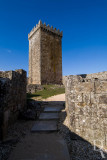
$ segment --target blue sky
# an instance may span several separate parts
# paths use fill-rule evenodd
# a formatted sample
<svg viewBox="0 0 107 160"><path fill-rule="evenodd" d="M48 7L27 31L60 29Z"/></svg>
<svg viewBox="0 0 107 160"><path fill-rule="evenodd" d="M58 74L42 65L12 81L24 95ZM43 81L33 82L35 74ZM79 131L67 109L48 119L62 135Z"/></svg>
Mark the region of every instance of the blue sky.
<svg viewBox="0 0 107 160"><path fill-rule="evenodd" d="M63 67L63 75L78 74L87 73L91 73L103 71L107 71L107 0L0 0L0 70L13 70L17 69L22 68L28 71L28 34L34 26L38 23L39 19L44 23L52 25L58 29L58 28L63 31L62 47Z"/></svg>

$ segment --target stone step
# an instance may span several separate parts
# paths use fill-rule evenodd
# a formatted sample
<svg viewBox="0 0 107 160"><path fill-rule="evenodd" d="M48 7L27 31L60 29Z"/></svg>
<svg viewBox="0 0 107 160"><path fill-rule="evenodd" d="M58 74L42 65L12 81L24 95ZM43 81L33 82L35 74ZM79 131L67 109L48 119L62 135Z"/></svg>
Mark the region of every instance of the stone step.
<svg viewBox="0 0 107 160"><path fill-rule="evenodd" d="M60 106L54 107L55 106L49 107L51 106L47 107L49 106L45 107L44 108L44 112L47 113L45 112L50 113L60 112L64 107Z"/></svg>
<svg viewBox="0 0 107 160"><path fill-rule="evenodd" d="M58 113L41 113L39 117L39 120L58 120L59 118L59 117Z"/></svg>
<svg viewBox="0 0 107 160"><path fill-rule="evenodd" d="M34 125L31 130L31 132L52 132L57 131L57 121L36 121Z"/></svg>

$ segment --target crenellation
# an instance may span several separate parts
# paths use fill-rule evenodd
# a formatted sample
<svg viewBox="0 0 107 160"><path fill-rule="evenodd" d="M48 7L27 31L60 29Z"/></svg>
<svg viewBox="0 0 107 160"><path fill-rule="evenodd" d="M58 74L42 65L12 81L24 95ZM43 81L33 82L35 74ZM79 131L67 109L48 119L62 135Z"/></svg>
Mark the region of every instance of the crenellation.
<svg viewBox="0 0 107 160"><path fill-rule="evenodd" d="M44 25L41 20L37 23L39 24L35 24L37 25L35 26L34 27L28 35L28 39L30 39L35 32L40 28L42 28L47 29L45 30L55 33L53 34L57 34L57 35L62 37L63 36L63 32L62 31L60 32L58 28L58 31L55 27L54 29L52 25L51 28L49 24L47 26L45 22Z"/></svg>
<svg viewBox="0 0 107 160"><path fill-rule="evenodd" d="M46 27L46 23L44 22L43 26L44 24L44 27Z"/></svg>
<svg viewBox="0 0 107 160"><path fill-rule="evenodd" d="M53 26L51 26L51 29L53 29Z"/></svg>

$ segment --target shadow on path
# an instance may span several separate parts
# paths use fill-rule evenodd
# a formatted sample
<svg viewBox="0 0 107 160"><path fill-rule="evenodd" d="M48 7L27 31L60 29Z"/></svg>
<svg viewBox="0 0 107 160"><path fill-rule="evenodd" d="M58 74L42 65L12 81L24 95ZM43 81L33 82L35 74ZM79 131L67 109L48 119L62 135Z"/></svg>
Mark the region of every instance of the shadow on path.
<svg viewBox="0 0 107 160"><path fill-rule="evenodd" d="M65 143L61 137L63 137L66 141L68 145L69 151L71 158L71 160L107 160L107 153L104 152L97 147L96 147L92 145L87 141L78 135L70 131L68 127L64 125L64 121L65 121L67 114L66 116L65 106L65 102L63 101L43 101L41 102L39 101L41 104L43 108L48 107L59 107L61 106L63 111L60 113L59 114L59 115L61 119L59 120L58 129L60 129L56 132L49 132L31 133L27 136L25 138L22 142L18 143L16 147L11 154L9 160L34 160L69 160L69 158L67 154L67 148L63 146L66 146ZM22 159L20 158L22 155ZM93 149L95 148L96 150Z"/></svg>
<svg viewBox="0 0 107 160"><path fill-rule="evenodd" d="M65 118L66 120L67 116L67 115L66 111L64 111L60 113L60 118L61 120L59 128L60 128L60 134L62 134L62 135L66 141L68 145L69 152L70 154L71 160L107 160L107 152L105 152L101 149L96 146L93 145L89 142L73 132L72 133L66 125L64 125Z"/></svg>

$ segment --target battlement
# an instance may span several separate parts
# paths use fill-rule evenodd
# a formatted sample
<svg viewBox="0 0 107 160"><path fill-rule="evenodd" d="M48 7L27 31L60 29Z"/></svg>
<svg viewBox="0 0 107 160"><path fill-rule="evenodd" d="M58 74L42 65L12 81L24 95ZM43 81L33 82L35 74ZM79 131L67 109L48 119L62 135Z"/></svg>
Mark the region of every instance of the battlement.
<svg viewBox="0 0 107 160"><path fill-rule="evenodd" d="M41 20L39 20L38 25L37 23L35 27L34 25L34 27L28 35L28 39L30 39L35 32L40 28L42 28L47 31L49 31L55 34L56 34L61 37L63 36L63 32L62 31L60 32L59 28L58 31L55 27L54 29L52 25L50 28L49 23L47 26L45 22L43 25Z"/></svg>

